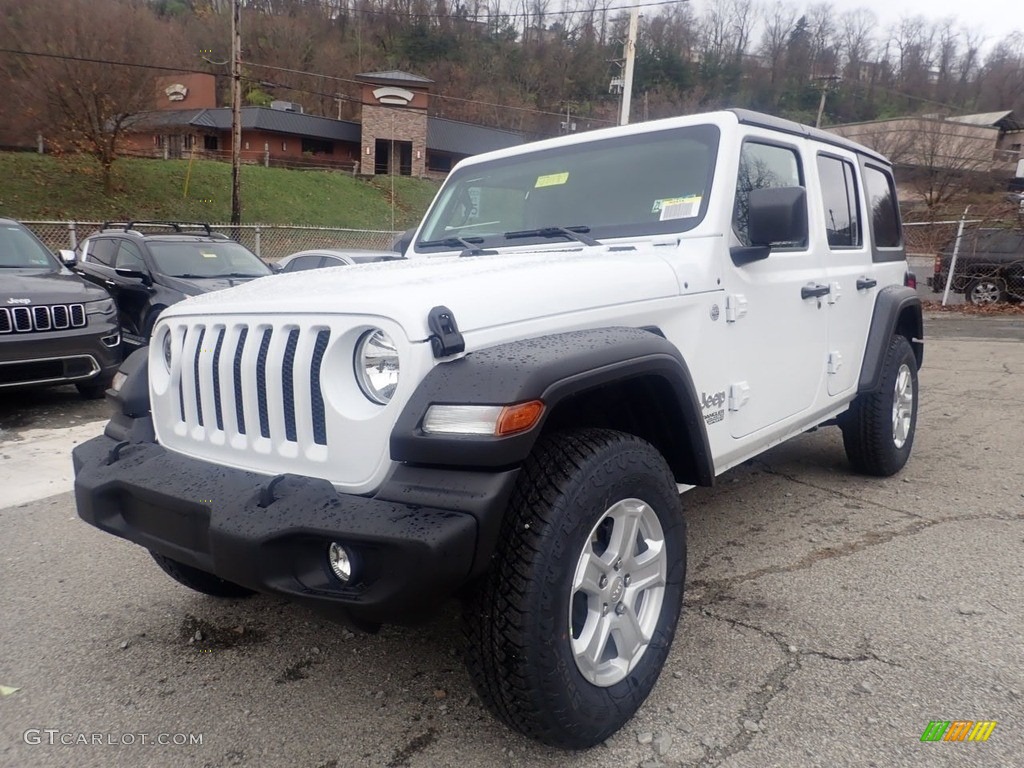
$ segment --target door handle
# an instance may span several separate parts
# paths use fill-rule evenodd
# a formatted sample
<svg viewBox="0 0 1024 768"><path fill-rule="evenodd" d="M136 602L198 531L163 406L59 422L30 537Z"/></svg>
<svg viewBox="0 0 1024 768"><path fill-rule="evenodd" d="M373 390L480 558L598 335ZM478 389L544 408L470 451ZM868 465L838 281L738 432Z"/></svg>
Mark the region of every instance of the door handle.
<svg viewBox="0 0 1024 768"><path fill-rule="evenodd" d="M830 286L818 284L816 285L806 285L801 287L801 298L805 300L809 298L822 297L830 293Z"/></svg>
<svg viewBox="0 0 1024 768"><path fill-rule="evenodd" d="M117 285L118 284L114 281L109 279L105 279L107 280L104 280L105 284L112 287L116 287Z"/></svg>
<svg viewBox="0 0 1024 768"><path fill-rule="evenodd" d="M856 285L857 290L866 290L877 286L877 281L874 279L862 277L857 280Z"/></svg>

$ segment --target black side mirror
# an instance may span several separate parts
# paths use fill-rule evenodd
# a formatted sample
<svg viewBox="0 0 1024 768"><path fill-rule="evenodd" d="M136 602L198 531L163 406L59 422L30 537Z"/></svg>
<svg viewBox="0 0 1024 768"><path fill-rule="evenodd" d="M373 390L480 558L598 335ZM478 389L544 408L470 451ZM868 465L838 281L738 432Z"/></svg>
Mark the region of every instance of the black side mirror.
<svg viewBox="0 0 1024 768"><path fill-rule="evenodd" d="M269 267L273 273L278 273L282 272L282 266L277 262L266 262Z"/></svg>
<svg viewBox="0 0 1024 768"><path fill-rule="evenodd" d="M768 257L773 245L806 243L808 235L806 200L806 190L802 187L755 188L749 192L747 216L747 232L751 245L732 249L731 256L737 266Z"/></svg>
<svg viewBox="0 0 1024 768"><path fill-rule="evenodd" d="M121 277L138 279L147 287L152 285L152 279L148 272L126 268L120 267L115 268L115 273Z"/></svg>
<svg viewBox="0 0 1024 768"><path fill-rule="evenodd" d="M781 243L805 243L808 235L806 200L806 190L801 187L777 187L751 190L748 205L748 235L752 244L769 246Z"/></svg>

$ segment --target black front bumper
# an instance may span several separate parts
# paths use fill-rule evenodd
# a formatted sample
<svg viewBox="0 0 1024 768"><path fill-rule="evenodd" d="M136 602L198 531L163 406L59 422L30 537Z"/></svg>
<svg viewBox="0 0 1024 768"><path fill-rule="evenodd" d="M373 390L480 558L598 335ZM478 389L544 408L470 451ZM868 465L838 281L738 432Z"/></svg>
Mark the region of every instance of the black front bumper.
<svg viewBox="0 0 1024 768"><path fill-rule="evenodd" d="M326 480L289 475L276 478L216 465L174 453L153 442L119 442L103 435L74 448L75 492L79 515L90 524L173 559L254 590L280 594L359 623L407 623L416 621L485 567L516 471L475 477L451 489L453 477L436 477L436 470L415 470L388 484L386 494L401 501L339 494ZM353 555L354 575L345 585L330 570L326 551L337 540ZM452 499L453 509L425 506L424 502Z"/></svg>

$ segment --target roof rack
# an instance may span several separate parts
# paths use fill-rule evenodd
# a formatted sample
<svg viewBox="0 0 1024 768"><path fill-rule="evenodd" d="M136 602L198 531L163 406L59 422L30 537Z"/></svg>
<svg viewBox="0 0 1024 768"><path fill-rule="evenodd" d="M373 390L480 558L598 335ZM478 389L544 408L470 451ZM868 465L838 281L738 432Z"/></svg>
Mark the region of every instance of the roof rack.
<svg viewBox="0 0 1024 768"><path fill-rule="evenodd" d="M194 229L199 228L204 229L207 236L214 236L209 223L203 222L172 221L152 220L132 220L127 222L115 221L105 221L102 226L102 230L113 229L122 229L126 231L133 230L138 231L136 226L141 225L151 227L165 227L172 228L175 233L182 233L184 228Z"/></svg>

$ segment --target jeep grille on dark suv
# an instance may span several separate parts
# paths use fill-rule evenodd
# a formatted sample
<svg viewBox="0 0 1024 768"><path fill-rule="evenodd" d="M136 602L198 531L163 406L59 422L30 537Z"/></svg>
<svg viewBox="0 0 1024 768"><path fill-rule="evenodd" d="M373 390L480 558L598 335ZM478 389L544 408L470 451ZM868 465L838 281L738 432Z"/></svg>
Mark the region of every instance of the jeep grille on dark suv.
<svg viewBox="0 0 1024 768"><path fill-rule="evenodd" d="M19 306L11 308L0 307L0 334L60 330L85 327L88 323L83 304L72 304L70 305L59 305Z"/></svg>

